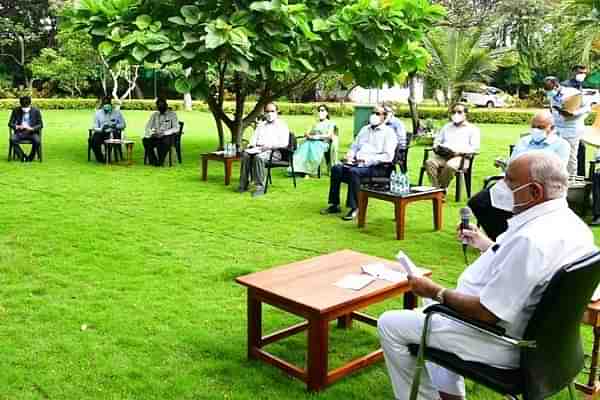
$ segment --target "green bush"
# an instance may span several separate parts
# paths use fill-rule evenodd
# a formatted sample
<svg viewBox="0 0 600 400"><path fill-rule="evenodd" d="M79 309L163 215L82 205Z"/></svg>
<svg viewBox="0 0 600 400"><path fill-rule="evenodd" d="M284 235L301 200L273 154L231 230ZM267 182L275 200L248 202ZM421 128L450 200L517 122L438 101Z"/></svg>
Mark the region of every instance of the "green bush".
<svg viewBox="0 0 600 400"><path fill-rule="evenodd" d="M472 108L469 113L469 120L474 123L487 124L529 124L536 111L537 110L497 109ZM67 109L95 109L100 103L97 99L33 99L34 105L42 109L54 110ZM284 115L315 115L319 103L299 103L277 102L280 112ZM448 110L444 107L438 107L424 106L419 108L419 119L448 120ZM122 110L144 110L151 111L155 109L155 100L125 100L122 105ZM326 103L332 116L353 116L355 106L351 103ZM395 104L396 115L401 118L410 118L410 112L406 104ZM18 99L0 99L0 109L12 109L18 105ZM201 101L194 101L192 107L194 111L209 112L208 104ZM183 110L183 100L170 100L168 105L175 110ZM225 102L224 107L227 113L233 113L235 102ZM254 103L246 103L245 112L249 112L254 107ZM596 114L590 114L586 120L586 124L591 124Z"/></svg>

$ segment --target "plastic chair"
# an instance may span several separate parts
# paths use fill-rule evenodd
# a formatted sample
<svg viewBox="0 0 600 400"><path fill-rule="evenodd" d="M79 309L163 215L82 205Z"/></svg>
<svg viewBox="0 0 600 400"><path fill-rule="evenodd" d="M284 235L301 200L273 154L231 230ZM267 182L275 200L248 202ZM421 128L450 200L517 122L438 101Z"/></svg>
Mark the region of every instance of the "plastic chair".
<svg viewBox="0 0 600 400"><path fill-rule="evenodd" d="M409 345L409 349L413 355L417 354L417 364L411 390L411 400L416 400L420 381L420 375L427 360L483 385L503 395L516 399L521 394L525 400L544 399L568 387L571 399L575 399L574 380L585 364L580 334L580 324L585 310L596 287L600 281L600 252L597 251L563 267L553 276L534 312L528 324L522 339L507 336L502 328L467 319L449 307L439 304L431 306L424 310L426 316L420 345ZM520 367L515 369L503 369L476 362L464 361L454 354L438 349L427 347L427 339L430 320L436 314L469 327L489 336L520 348Z"/></svg>
<svg viewBox="0 0 600 400"><path fill-rule="evenodd" d="M168 156L169 162L169 166L172 167L172 150L175 149L178 162L180 164L182 163L181 144L181 137L184 132L184 122L180 120L179 125L179 131L176 133L170 136ZM144 149L144 165L148 164L149 160L149 156L147 151L148 150Z"/></svg>
<svg viewBox="0 0 600 400"><path fill-rule="evenodd" d="M475 157L478 153L466 153L459 155L461 159L459 167L456 173L456 184L455 201L460 203L462 196L462 191L463 181L466 191L468 199L471 197L472 179L472 173ZM433 151L432 147L424 149L424 157L419 176L419 186L423 185L424 176L426 171L426 162L429 158L429 154Z"/></svg>
<svg viewBox="0 0 600 400"><path fill-rule="evenodd" d="M10 139L14 131L12 128L9 128L8 137L8 161L16 160L16 153L13 144ZM37 133L40 139L40 144L36 156L41 163L43 159L43 143L42 128ZM32 141L28 139L23 139L19 141L19 144L32 144Z"/></svg>
<svg viewBox="0 0 600 400"><path fill-rule="evenodd" d="M294 188L297 188L295 173L294 174L293 156L297 146L296 136L290 131L288 146L284 148L274 149L271 153L268 161L266 161L267 174L265 188L264 192L266 195L269 184L272 184L272 179L271 168L290 168L292 176ZM273 155L275 151L279 151L281 154L281 160L273 160Z"/></svg>

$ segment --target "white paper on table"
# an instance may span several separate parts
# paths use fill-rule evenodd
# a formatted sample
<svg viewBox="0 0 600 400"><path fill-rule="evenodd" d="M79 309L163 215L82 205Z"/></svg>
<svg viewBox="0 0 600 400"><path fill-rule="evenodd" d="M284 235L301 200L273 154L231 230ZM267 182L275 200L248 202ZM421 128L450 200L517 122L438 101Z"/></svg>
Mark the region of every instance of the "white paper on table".
<svg viewBox="0 0 600 400"><path fill-rule="evenodd" d="M224 151L213 151L212 154L219 155L223 155L224 153Z"/></svg>
<svg viewBox="0 0 600 400"><path fill-rule="evenodd" d="M403 281L407 279L407 275L401 271L397 271L387 267L382 263L373 263L362 266L361 268L364 273L374 277L380 279L395 283Z"/></svg>
<svg viewBox="0 0 600 400"><path fill-rule="evenodd" d="M363 288L375 280L375 278L371 276L364 274L348 274L334 284L336 286L342 288L354 290L359 290Z"/></svg>
<svg viewBox="0 0 600 400"><path fill-rule="evenodd" d="M262 152L263 152L262 148L258 147L251 147L253 148L249 148L245 149L245 152L249 154L258 154Z"/></svg>

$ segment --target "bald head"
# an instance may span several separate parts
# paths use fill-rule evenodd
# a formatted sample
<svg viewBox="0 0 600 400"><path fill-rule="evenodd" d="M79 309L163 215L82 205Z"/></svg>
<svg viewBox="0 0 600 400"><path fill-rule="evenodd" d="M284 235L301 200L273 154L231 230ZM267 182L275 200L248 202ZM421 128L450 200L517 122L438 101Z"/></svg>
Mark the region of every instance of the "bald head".
<svg viewBox="0 0 600 400"><path fill-rule="evenodd" d="M546 130L549 127L553 127L553 117L551 113L547 110L543 110L536 113L532 120L531 126L534 128L538 128Z"/></svg>
<svg viewBox="0 0 600 400"><path fill-rule="evenodd" d="M505 180L510 189L513 190L514 200L515 205L520 204L522 206L516 206L514 212L518 213L544 202L566 196L568 180L568 175L564 166L560 159L556 154L546 151L537 150L524 153L512 160L506 172Z"/></svg>

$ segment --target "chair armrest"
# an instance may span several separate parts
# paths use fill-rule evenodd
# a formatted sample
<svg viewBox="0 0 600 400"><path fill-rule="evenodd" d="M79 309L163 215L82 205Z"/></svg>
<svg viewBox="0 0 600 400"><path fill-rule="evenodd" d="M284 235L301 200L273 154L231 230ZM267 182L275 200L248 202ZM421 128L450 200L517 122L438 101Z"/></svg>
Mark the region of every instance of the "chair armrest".
<svg viewBox="0 0 600 400"><path fill-rule="evenodd" d="M523 347L536 348L536 342L514 338L507 335L506 334L504 329L495 325L488 324L480 321L466 319L466 318L455 310L443 304L434 304L427 307L422 311L430 318L437 313L455 322L496 338L497 339L518 347Z"/></svg>

